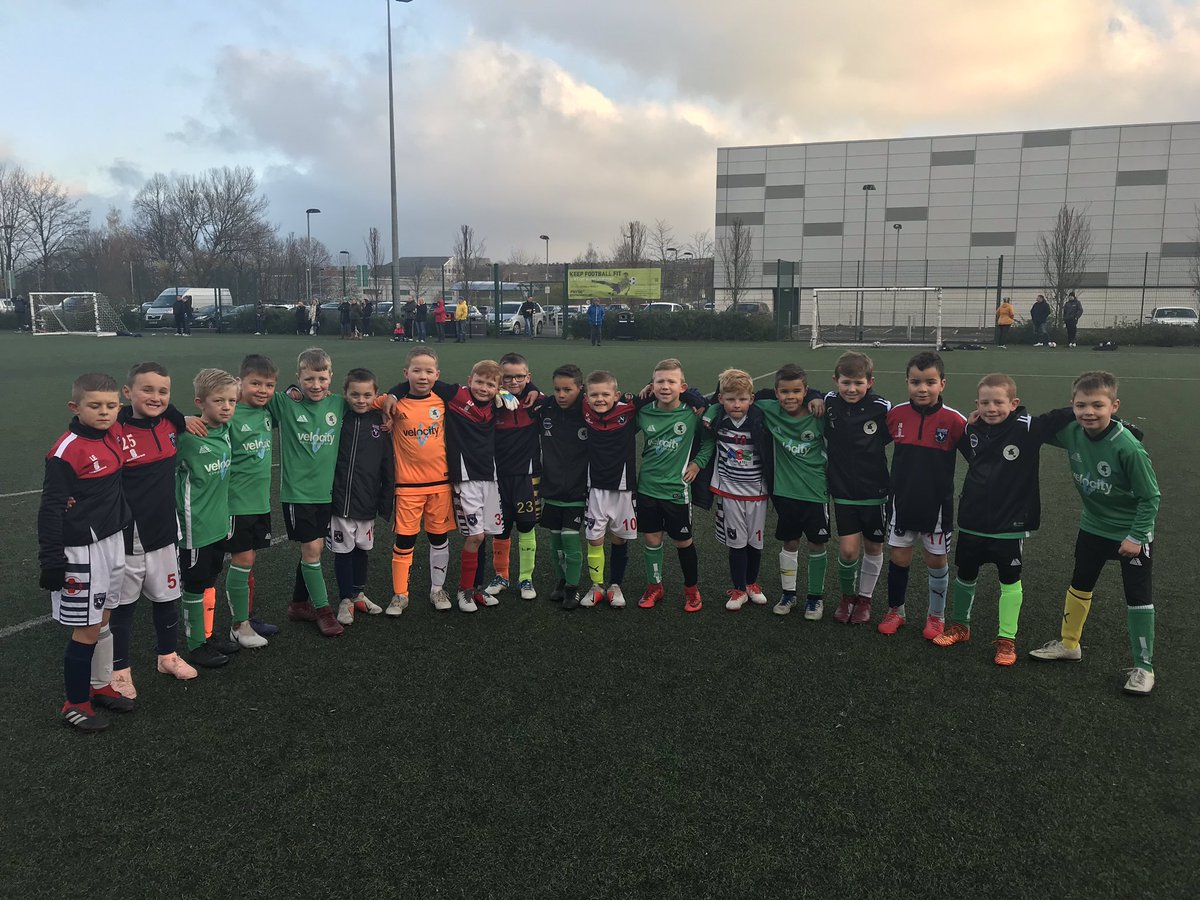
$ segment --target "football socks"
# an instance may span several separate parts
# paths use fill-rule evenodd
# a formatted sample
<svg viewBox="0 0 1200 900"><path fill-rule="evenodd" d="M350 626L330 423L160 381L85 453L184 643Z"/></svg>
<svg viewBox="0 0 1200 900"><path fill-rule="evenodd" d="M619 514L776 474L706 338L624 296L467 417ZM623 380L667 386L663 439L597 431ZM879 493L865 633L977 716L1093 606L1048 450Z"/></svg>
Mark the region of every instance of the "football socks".
<svg viewBox="0 0 1200 900"><path fill-rule="evenodd" d="M965 625L970 625L973 604L977 585L976 581L965 582L960 578L956 578L954 588L951 616L951 621ZM1002 585L1001 603L1003 609L1003 587ZM1001 612L1001 620L1003 623L1003 612Z"/></svg>
<svg viewBox="0 0 1200 900"><path fill-rule="evenodd" d="M1023 585L1019 579L1014 584L1000 584L999 611L999 621L998 636L1012 640L1016 637L1020 611L1023 600Z"/></svg>
<svg viewBox="0 0 1200 900"><path fill-rule="evenodd" d="M441 536L443 542L439 545L435 545L431 542L429 550L429 561L431 590L443 589L446 581L449 558L449 544L445 536ZM405 586L407 589L407 570L405 576ZM409 559L411 563L411 552Z"/></svg>
<svg viewBox="0 0 1200 900"><path fill-rule="evenodd" d="M1153 655L1155 624L1155 610L1153 605L1127 607L1127 622L1132 656L1135 666L1148 672L1154 672L1152 661Z"/></svg>
<svg viewBox="0 0 1200 900"><path fill-rule="evenodd" d="M1093 592L1080 590L1071 586L1066 592L1061 630L1061 642L1068 650L1078 649L1083 629L1092 602Z"/></svg>
<svg viewBox="0 0 1200 900"><path fill-rule="evenodd" d="M550 530L549 534L551 555L555 568L555 574L560 578L564 578L565 566L563 552L563 536L562 532L555 530Z"/></svg>
<svg viewBox="0 0 1200 900"><path fill-rule="evenodd" d="M511 545L511 538L494 537L492 543L492 563L496 575L509 581L509 576Z"/></svg>
<svg viewBox="0 0 1200 900"><path fill-rule="evenodd" d="M581 578L583 561L582 540L579 532L567 530L559 533L562 551L562 576L567 585L579 585Z"/></svg>
<svg viewBox="0 0 1200 900"><path fill-rule="evenodd" d="M352 599L356 597L358 592L354 589L353 564L350 553L334 553L333 558L335 579L338 586L339 599ZM229 577L231 581L233 568L231 565Z"/></svg>
<svg viewBox="0 0 1200 900"><path fill-rule="evenodd" d="M795 593L797 583L798 561L798 551L781 550L779 554L779 566L782 591L791 594Z"/></svg>
<svg viewBox="0 0 1200 900"><path fill-rule="evenodd" d="M406 596L409 591L409 576L414 552L412 543L406 547L399 546L399 535L393 548L391 565L393 593ZM431 547L431 563L433 556L433 551ZM415 543L415 535L410 538Z"/></svg>
<svg viewBox="0 0 1200 900"><path fill-rule="evenodd" d="M90 701L90 681L89 676L95 645L82 643L72 639L66 645L63 665L66 700L71 704L84 704Z"/></svg>
<svg viewBox="0 0 1200 900"><path fill-rule="evenodd" d="M98 688L106 686L111 683L114 659L114 641L111 632L110 625L104 625L100 631L98 639L90 658L90 686Z"/></svg>
<svg viewBox="0 0 1200 900"><path fill-rule="evenodd" d="M532 580L536 557L537 541L536 533L531 526L530 531L518 533L519 558L519 579L523 581Z"/></svg>
<svg viewBox="0 0 1200 900"><path fill-rule="evenodd" d="M182 603L186 644L189 651L194 650L206 641L204 617L203 594L190 592L185 590L182 594Z"/></svg>
<svg viewBox="0 0 1200 900"><path fill-rule="evenodd" d="M235 624L249 620L249 578L250 570L231 564L228 569L226 579L226 593L232 620Z"/></svg>
<svg viewBox="0 0 1200 900"><path fill-rule="evenodd" d="M747 556L745 547L732 547L728 549L729 557L729 567L731 586L745 593L747 582Z"/></svg>
<svg viewBox="0 0 1200 900"><path fill-rule="evenodd" d="M365 589L368 579L368 565L369 559L367 550L356 546L350 553L352 572L352 585L355 597Z"/></svg>
<svg viewBox="0 0 1200 900"><path fill-rule="evenodd" d="M479 550L470 551L464 548L461 552L460 571L460 590L468 593L472 592L475 586L476 577L479 566Z"/></svg>
<svg viewBox="0 0 1200 900"><path fill-rule="evenodd" d="M823 549L819 552L810 551L808 562L808 578L807 593L810 598L818 598L823 596L827 569L828 559L826 550Z"/></svg>
<svg viewBox="0 0 1200 900"><path fill-rule="evenodd" d="M848 561L839 557L839 565L838 574L841 593L844 596L853 596L856 592L856 584L860 563L858 558Z"/></svg>
<svg viewBox="0 0 1200 900"><path fill-rule="evenodd" d="M746 549L747 559L747 584L754 584L758 582L762 555L762 550L748 545Z"/></svg>
<svg viewBox="0 0 1200 900"><path fill-rule="evenodd" d="M653 547L643 543L642 547L646 578L647 583L661 583L663 579L663 548L661 544Z"/></svg>
<svg viewBox="0 0 1200 900"><path fill-rule="evenodd" d="M296 567L295 574L292 603L297 604L304 604L308 602L309 597L306 585L303 577L301 564L299 561Z"/></svg>
<svg viewBox="0 0 1200 900"><path fill-rule="evenodd" d="M589 543L587 551L587 564L590 578L593 584L604 584L604 545L593 545Z"/></svg>
<svg viewBox="0 0 1200 900"><path fill-rule="evenodd" d="M889 560L888 573L888 603L892 610L904 606L909 577L909 567L901 566Z"/></svg>
<svg viewBox="0 0 1200 900"><path fill-rule="evenodd" d="M129 657L135 612L137 603L121 604L111 611L110 615L109 628L112 633L112 668L116 670L126 669L130 667Z"/></svg>
<svg viewBox="0 0 1200 900"><path fill-rule="evenodd" d="M684 547L677 548L684 581L685 588L695 587L698 582L698 557L694 542Z"/></svg>
<svg viewBox="0 0 1200 900"><path fill-rule="evenodd" d="M310 563L302 561L301 566L302 575L308 594L315 609L320 609L328 606L328 596L320 561Z"/></svg>
<svg viewBox="0 0 1200 900"><path fill-rule="evenodd" d="M206 638L212 636L215 615L216 599L216 594L215 587L204 589L203 596L204 623Z"/></svg>
<svg viewBox="0 0 1200 900"><path fill-rule="evenodd" d="M948 585L948 564L936 569L928 569L929 615L944 618Z"/></svg>
<svg viewBox="0 0 1200 900"><path fill-rule="evenodd" d="M866 553L862 555L858 591L858 596L871 598L874 591L880 575L882 571L883 553L873 554Z"/></svg>
<svg viewBox="0 0 1200 900"><path fill-rule="evenodd" d="M168 655L177 651L178 637L178 607L175 600L163 602L155 602L151 604L153 622L155 631L156 651L159 656Z"/></svg>
<svg viewBox="0 0 1200 900"><path fill-rule="evenodd" d="M611 556L611 576L610 583L620 585L623 581L628 561L629 547L627 543L613 544Z"/></svg>

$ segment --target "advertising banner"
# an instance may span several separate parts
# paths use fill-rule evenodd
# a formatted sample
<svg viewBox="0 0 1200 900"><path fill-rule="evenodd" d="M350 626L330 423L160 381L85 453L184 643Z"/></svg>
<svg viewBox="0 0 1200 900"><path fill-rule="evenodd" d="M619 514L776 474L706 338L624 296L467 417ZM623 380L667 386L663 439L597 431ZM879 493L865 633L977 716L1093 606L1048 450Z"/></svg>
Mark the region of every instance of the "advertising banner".
<svg viewBox="0 0 1200 900"><path fill-rule="evenodd" d="M621 299L658 300L661 296L661 270L657 268L635 268L625 269L611 268L573 269L568 270L568 289L570 301L586 301L592 298L617 300Z"/></svg>

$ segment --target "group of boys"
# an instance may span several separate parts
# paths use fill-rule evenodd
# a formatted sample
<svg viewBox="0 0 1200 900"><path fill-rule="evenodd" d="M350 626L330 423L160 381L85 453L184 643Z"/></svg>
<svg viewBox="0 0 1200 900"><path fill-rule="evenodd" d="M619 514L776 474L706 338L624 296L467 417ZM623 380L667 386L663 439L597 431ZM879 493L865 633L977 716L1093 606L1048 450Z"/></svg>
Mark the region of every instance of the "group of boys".
<svg viewBox="0 0 1200 900"><path fill-rule="evenodd" d="M419 531L429 538L430 603L439 611L455 606L446 588L451 529L463 534L456 605L464 613L495 605L512 583L510 557L514 525L518 543L517 591L535 600L536 525L549 530L556 586L550 596L565 608L623 605L629 541L641 538L646 585L638 606L651 609L664 598L664 537L677 547L686 613L702 609L691 506L713 507L717 541L729 550L728 610L769 602L759 582L768 497L776 509L781 595L773 610L783 616L797 606L800 543L809 549L804 618L822 618L832 500L841 598L832 618L841 623L867 624L888 543L888 609L876 629L894 635L905 623L909 565L920 541L930 584L924 637L942 648L967 641L978 572L987 562L996 565L1001 587L996 664L1014 664L1023 541L1039 524L1038 453L1045 442L1066 449L1084 508L1060 637L1030 654L1039 659L1078 660L1083 623L1104 561L1120 559L1134 662L1125 691L1148 694L1154 683L1150 549L1160 493L1139 435L1117 419L1116 378L1089 372L1075 381L1071 407L1033 418L1021 405L1008 375L985 376L971 421L943 403L944 365L937 353L917 353L905 368L909 402L893 405L874 392L873 362L862 353L844 353L833 370L836 389L821 397L796 364L779 368L773 388L756 392L747 372L728 368L710 398L688 387L679 360L662 360L639 395L621 393L614 374L564 365L553 371L551 393L538 390L520 353L475 363L464 385L441 382L437 351L422 345L409 351L402 382L383 395L369 370L351 369L340 395L331 393L332 362L318 347L300 353L294 387L277 392L278 368L263 355L247 356L237 377L217 369L203 369L192 382L198 416L184 417L170 402L170 377L157 362L135 365L122 389L106 374L76 378L69 407L76 417L49 453L38 525L41 586L51 591L54 619L74 628L64 656L64 723L88 733L109 724L92 704L121 713L133 709L136 693L129 662L135 603L144 594L152 603L158 671L185 680L228 663L234 652L263 647L278 628L252 616L254 555L271 543L272 431L279 429L282 506L288 537L301 546L288 615L334 638L361 613L400 616L409 605L409 576ZM364 594L377 515L393 519L392 598L384 609ZM961 500L953 604L946 623L956 454L969 461ZM215 588L228 554L229 639L212 632ZM340 603L331 607L320 562L324 548L332 549ZM177 653L178 600L182 599L187 652ZM480 556L490 535L492 578ZM605 538L613 546L605 577ZM885 447L895 443L890 473Z"/></svg>

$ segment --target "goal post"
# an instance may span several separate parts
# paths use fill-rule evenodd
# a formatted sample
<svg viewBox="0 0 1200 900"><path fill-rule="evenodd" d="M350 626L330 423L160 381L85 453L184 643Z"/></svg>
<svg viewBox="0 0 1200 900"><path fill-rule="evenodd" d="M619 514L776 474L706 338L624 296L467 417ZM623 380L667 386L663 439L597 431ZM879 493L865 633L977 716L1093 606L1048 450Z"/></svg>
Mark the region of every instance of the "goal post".
<svg viewBox="0 0 1200 900"><path fill-rule="evenodd" d="M111 336L132 334L105 296L96 292L31 292L29 296L32 333L38 335L84 334L98 336Z"/></svg>
<svg viewBox="0 0 1200 900"><path fill-rule="evenodd" d="M942 343L942 291L940 287L813 288L811 343L813 349L823 346L855 346L940 347Z"/></svg>

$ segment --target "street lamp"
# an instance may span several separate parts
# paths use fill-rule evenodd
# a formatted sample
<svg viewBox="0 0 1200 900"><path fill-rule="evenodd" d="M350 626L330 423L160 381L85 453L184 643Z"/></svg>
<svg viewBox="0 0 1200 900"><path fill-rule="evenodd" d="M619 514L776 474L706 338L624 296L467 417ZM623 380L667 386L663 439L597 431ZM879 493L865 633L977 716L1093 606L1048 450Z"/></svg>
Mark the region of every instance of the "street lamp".
<svg viewBox="0 0 1200 900"><path fill-rule="evenodd" d="M311 235L311 215L318 214L322 211L316 208L309 208L305 210L306 218L306 291L308 306L312 307L311 264L312 258Z"/></svg>
<svg viewBox="0 0 1200 900"><path fill-rule="evenodd" d="M545 264L544 279L547 283L549 282L548 267L548 259L549 235L545 234L542 234L538 237L545 242Z"/></svg>
<svg viewBox="0 0 1200 900"><path fill-rule="evenodd" d="M864 193L864 215L861 272L861 286L865 288L865 282L867 223L868 206L870 193L876 190L876 185L868 183L861 186ZM860 291L859 298L858 333L858 341L863 340L863 309L865 300L864 293Z"/></svg>
<svg viewBox="0 0 1200 900"><path fill-rule="evenodd" d="M339 250L339 256L342 260L342 294L344 300L347 295L347 267L350 254L347 250Z"/></svg>
<svg viewBox="0 0 1200 900"><path fill-rule="evenodd" d="M392 0L385 0L387 12L388 83L389 109L390 182L391 190L391 233L392 253L391 276L391 298L394 304L399 296L399 270L398 266L399 250L396 164L393 85L392 35L390 7ZM397 0L406 3L412 0Z"/></svg>
<svg viewBox="0 0 1200 900"><path fill-rule="evenodd" d="M896 234L896 239L894 264L893 288L898 287L898 264L900 235L902 228L901 222L892 224ZM898 291L893 291L893 308L892 325L895 326L896 314L896 303L898 295Z"/></svg>

